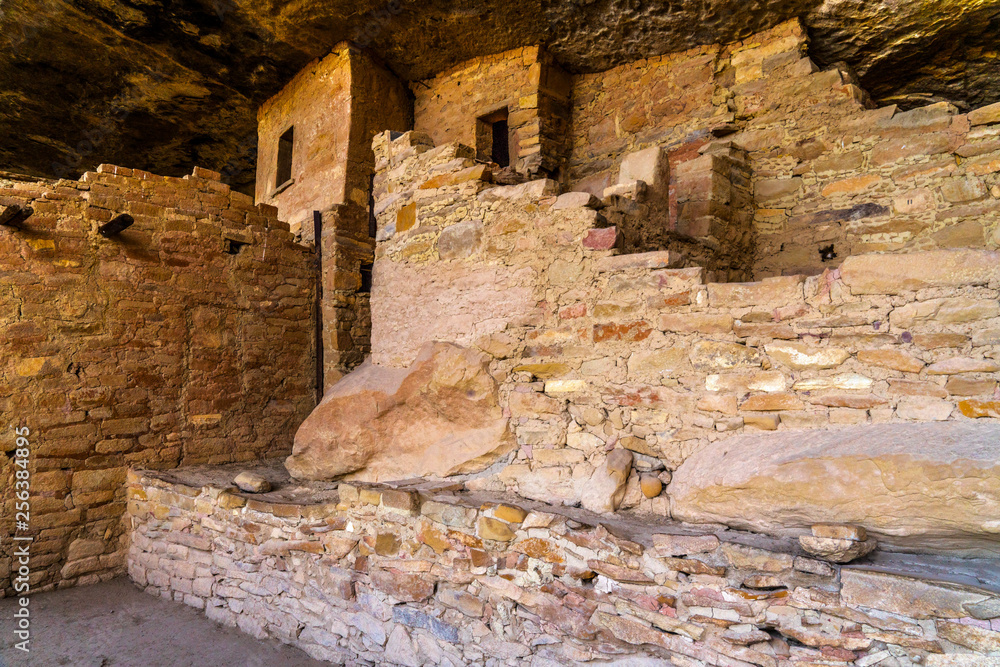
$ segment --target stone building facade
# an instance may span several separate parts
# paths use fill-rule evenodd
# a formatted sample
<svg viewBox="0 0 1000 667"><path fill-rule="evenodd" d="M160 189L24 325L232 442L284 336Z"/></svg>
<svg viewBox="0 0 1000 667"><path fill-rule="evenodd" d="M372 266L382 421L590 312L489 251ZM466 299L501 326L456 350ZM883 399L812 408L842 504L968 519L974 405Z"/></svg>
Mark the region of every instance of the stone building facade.
<svg viewBox="0 0 1000 667"><path fill-rule="evenodd" d="M18 228L0 227L0 325L5 333L0 341L0 411L12 426L29 428L33 591L96 581L122 573L128 537L121 519L125 511L124 480L128 466L158 469L197 464L247 461L281 455L291 449L293 431L315 405L314 331L315 283L311 251L297 244L271 206L259 205L220 182L218 173L197 169L188 178L171 178L105 165L75 181L47 181L0 175L0 205L30 206L34 213ZM16 467L12 435L0 460L3 521L0 525L0 583L10 593ZM120 214L129 214L135 223L119 234L106 239L97 229Z"/></svg>
<svg viewBox="0 0 1000 667"><path fill-rule="evenodd" d="M369 197L375 167L370 145L375 134L387 130L406 130L412 125L413 104L404 85L369 55L344 42L325 57L309 65L277 95L265 103L259 111L257 202L274 205L300 241L316 245L321 269L321 307L324 383L327 387L363 361L369 350L370 324L368 296L374 248ZM315 239L316 229L321 230L321 239Z"/></svg>
<svg viewBox="0 0 1000 667"><path fill-rule="evenodd" d="M479 58L409 85L346 43L309 67L261 109L257 207L202 172L174 180L109 167L74 184L9 184L0 194L60 212L50 226L119 260L34 259L61 246L25 233L14 262L35 261L8 292L6 316L24 329L25 360L5 371L30 395L43 397L52 377L76 386L86 366L51 352L53 331L84 352L113 343L125 380L103 367L92 383L103 402L48 406L78 451L55 454L41 474L71 465L41 496L57 515L46 582L85 582L119 571L127 547L129 575L141 586L259 636L276 636L323 659L358 664L658 664L771 667L968 664L1000 658L998 547L1000 399L1000 104L963 113L945 102L910 111L873 107L848 70L814 66L803 27L795 20L738 42L628 63L599 74L569 74L539 45ZM21 321L41 275L58 284L78 268L99 294L114 295L103 283L130 273L154 306L109 298L111 342L82 327L94 299L85 299L70 327L53 322L42 336ZM155 231L117 245L72 227L126 209ZM288 454L283 467L271 462L252 466L277 488L261 496L235 490L233 467L199 466ZM173 368L167 408L149 398L150 364ZM198 261L171 255L177 236L216 239L235 259L194 242ZM143 344L135 322L166 327L177 346ZM94 518L76 509L96 497Z"/></svg>

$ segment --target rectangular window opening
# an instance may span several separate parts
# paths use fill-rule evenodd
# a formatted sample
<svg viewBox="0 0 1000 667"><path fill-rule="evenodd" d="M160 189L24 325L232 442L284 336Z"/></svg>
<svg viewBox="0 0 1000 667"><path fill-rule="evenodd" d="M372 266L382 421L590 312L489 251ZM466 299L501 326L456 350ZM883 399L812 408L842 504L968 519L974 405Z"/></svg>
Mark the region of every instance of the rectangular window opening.
<svg viewBox="0 0 1000 667"><path fill-rule="evenodd" d="M373 264L369 263L360 265L361 285L358 291L360 293L370 293L372 288L372 282Z"/></svg>
<svg viewBox="0 0 1000 667"><path fill-rule="evenodd" d="M503 168L510 166L510 147L508 117L508 110L505 108L477 118L477 157L484 161L491 161Z"/></svg>
<svg viewBox="0 0 1000 667"><path fill-rule="evenodd" d="M292 174L293 144L294 142L294 127L291 127L283 133L279 139L278 147L277 166L275 189L279 188L292 179Z"/></svg>

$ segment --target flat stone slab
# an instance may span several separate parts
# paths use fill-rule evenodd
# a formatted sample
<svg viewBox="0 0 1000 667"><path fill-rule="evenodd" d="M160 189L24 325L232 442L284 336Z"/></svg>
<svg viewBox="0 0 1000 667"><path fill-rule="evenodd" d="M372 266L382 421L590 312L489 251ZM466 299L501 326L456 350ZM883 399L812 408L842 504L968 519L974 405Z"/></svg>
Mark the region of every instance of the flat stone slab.
<svg viewBox="0 0 1000 667"><path fill-rule="evenodd" d="M840 268L841 276L853 294L893 294L933 287L962 287L970 285L983 285L1000 279L1000 252L969 249L941 250L902 254L880 254L858 255L846 258Z"/></svg>
<svg viewBox="0 0 1000 667"><path fill-rule="evenodd" d="M684 257L675 251L654 251L645 253L629 254L601 258L596 262L597 271L603 272L623 271L633 269L653 269L676 268L683 264Z"/></svg>
<svg viewBox="0 0 1000 667"><path fill-rule="evenodd" d="M997 557L1000 548L1000 420L979 420L972 422L867 425L836 430L792 431L738 436L712 444L691 456L675 471L668 489L674 519L697 523L721 523L732 527L779 535L792 535L816 523L836 522L862 525L882 542L907 550Z"/></svg>

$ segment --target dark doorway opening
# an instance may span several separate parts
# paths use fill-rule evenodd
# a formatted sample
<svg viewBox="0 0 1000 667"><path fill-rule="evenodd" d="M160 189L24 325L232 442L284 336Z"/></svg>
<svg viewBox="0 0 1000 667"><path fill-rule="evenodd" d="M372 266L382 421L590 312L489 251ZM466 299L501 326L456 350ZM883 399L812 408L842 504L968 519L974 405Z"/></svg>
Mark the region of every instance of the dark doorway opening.
<svg viewBox="0 0 1000 667"><path fill-rule="evenodd" d="M509 167L511 163L510 150L510 133L508 121L508 110L504 108L483 116L477 119L477 157L484 161L491 161L503 168Z"/></svg>
<svg viewBox="0 0 1000 667"><path fill-rule="evenodd" d="M374 183L375 176L374 173L370 175L369 181L368 202L368 229L369 237L373 239L377 237L377 219L375 214Z"/></svg>
<svg viewBox="0 0 1000 667"><path fill-rule="evenodd" d="M492 123L492 160L502 167L506 167L510 165L508 124L507 117Z"/></svg>
<svg viewBox="0 0 1000 667"><path fill-rule="evenodd" d="M372 282L373 264L369 263L360 265L361 285L358 291L360 293L370 293L372 288Z"/></svg>

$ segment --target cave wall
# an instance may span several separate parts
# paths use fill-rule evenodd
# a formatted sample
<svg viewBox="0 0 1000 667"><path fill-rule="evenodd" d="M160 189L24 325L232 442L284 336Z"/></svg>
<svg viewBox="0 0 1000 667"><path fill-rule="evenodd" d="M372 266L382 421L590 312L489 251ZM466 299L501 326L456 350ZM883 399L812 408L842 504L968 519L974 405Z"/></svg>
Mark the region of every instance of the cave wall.
<svg viewBox="0 0 1000 667"><path fill-rule="evenodd" d="M126 540L123 530L125 469L131 465L165 468L202 463L245 461L289 453L294 430L315 406L314 317L315 282L311 252L296 244L272 207L259 206L219 181L219 174L200 169L185 179L104 165L77 181L45 181L0 177L0 205L30 205L35 213L18 229L0 227L0 409L7 425L0 471L3 514L0 518L0 585L9 594L14 519L14 426L30 429L31 585L33 591L107 578L122 573ZM96 228L120 213L130 213L136 222L118 236L105 239Z"/></svg>

